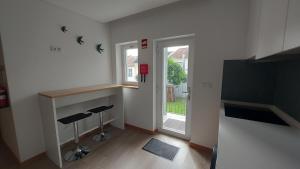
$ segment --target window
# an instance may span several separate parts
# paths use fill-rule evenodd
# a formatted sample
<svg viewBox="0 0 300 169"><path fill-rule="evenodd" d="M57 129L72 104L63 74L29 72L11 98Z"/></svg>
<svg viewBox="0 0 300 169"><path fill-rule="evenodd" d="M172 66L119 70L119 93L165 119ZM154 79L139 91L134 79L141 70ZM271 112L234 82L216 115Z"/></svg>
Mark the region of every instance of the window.
<svg viewBox="0 0 300 169"><path fill-rule="evenodd" d="M133 72L133 68L128 68L128 77L130 77L130 79L133 75L132 74Z"/></svg>
<svg viewBox="0 0 300 169"><path fill-rule="evenodd" d="M137 43L130 43L132 44L127 44L123 46L123 56L124 74L123 72L124 78L123 76L124 82L125 84L132 83L137 83L138 81L138 60L138 52Z"/></svg>

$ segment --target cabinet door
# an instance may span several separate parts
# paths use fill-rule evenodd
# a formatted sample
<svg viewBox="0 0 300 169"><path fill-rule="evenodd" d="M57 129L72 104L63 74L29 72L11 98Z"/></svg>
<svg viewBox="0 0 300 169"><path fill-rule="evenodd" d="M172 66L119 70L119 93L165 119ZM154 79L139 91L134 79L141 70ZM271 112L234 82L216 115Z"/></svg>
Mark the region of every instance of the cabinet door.
<svg viewBox="0 0 300 169"><path fill-rule="evenodd" d="M259 27L260 23L260 16L261 10L262 0L252 0L250 1L249 20L249 24L247 38L246 57L249 58L256 56L258 44Z"/></svg>
<svg viewBox="0 0 300 169"><path fill-rule="evenodd" d="M288 9L288 0L262 0L261 12L260 25L259 34L258 49L256 57L256 59L260 59L280 52L283 51L284 42L286 29L286 21Z"/></svg>
<svg viewBox="0 0 300 169"><path fill-rule="evenodd" d="M284 46L284 50L287 50L292 49L298 47L300 47L300 0L289 0L289 8L287 20L287 26L286 37Z"/></svg>

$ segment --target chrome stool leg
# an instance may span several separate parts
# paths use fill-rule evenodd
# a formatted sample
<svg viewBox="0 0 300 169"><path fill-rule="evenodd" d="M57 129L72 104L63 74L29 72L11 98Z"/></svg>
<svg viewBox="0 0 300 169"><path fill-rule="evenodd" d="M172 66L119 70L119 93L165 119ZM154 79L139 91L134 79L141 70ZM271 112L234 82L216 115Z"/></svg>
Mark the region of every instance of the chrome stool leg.
<svg viewBox="0 0 300 169"><path fill-rule="evenodd" d="M99 123L100 133L94 136L93 139L93 140L97 142L101 142L106 140L110 138L110 136L106 133L104 131L103 112L99 112L98 115L99 113Z"/></svg>
<svg viewBox="0 0 300 169"><path fill-rule="evenodd" d="M76 120L74 123L73 121L74 131L74 135L76 146L77 146L75 150L67 152L64 156L64 159L67 161L75 161L80 159L87 155L90 151L87 146L85 146L79 145L79 138L78 123Z"/></svg>

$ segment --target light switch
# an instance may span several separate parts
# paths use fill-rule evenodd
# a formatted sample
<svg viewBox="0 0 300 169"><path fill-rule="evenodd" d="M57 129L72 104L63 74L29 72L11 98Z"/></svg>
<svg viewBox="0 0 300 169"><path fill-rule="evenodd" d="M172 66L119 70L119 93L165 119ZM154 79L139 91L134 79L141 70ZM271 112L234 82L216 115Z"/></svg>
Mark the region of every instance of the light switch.
<svg viewBox="0 0 300 169"><path fill-rule="evenodd" d="M53 52L61 52L61 47L55 46L50 45L50 51Z"/></svg>
<svg viewBox="0 0 300 169"><path fill-rule="evenodd" d="M214 85L210 82L202 82L202 87L207 88L212 88L213 86Z"/></svg>

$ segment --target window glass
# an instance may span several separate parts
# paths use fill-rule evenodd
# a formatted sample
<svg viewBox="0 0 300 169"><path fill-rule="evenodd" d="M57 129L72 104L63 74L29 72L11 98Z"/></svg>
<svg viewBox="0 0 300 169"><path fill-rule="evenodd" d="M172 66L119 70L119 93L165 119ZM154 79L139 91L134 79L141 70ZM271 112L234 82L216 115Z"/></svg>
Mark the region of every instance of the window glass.
<svg viewBox="0 0 300 169"><path fill-rule="evenodd" d="M127 48L125 51L125 72L125 81L128 82L138 82L138 48Z"/></svg>

